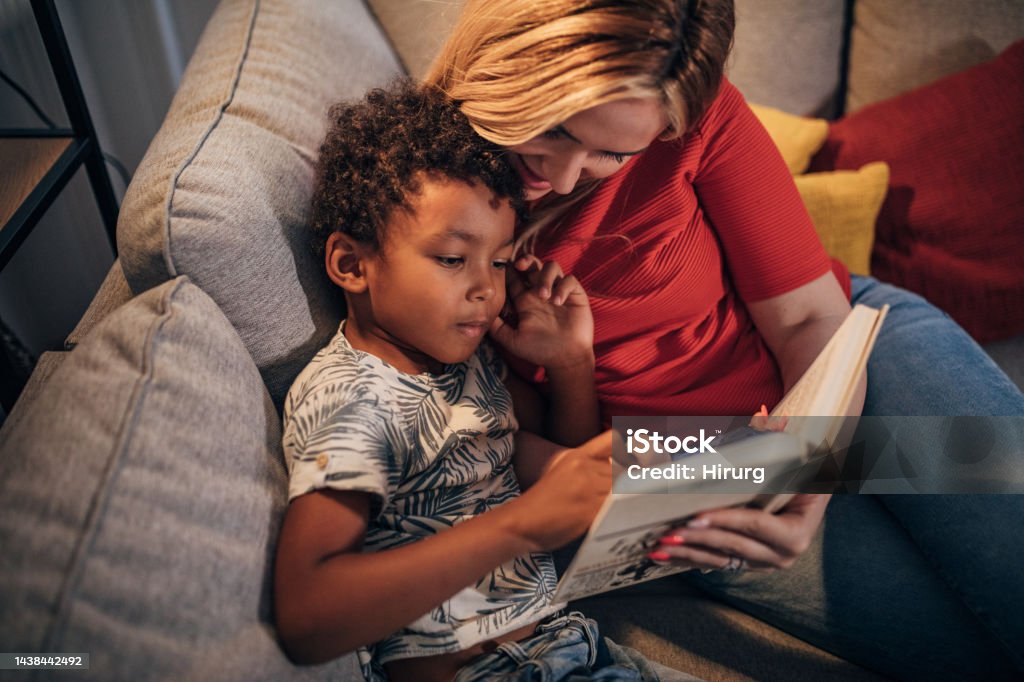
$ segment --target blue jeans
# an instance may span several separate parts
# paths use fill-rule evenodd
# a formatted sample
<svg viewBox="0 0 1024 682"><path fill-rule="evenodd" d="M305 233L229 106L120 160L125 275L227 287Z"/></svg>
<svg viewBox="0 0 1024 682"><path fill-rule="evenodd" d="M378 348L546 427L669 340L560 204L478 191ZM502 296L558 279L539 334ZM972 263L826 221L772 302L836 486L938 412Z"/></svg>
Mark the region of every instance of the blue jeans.
<svg viewBox="0 0 1024 682"><path fill-rule="evenodd" d="M685 574L687 580L756 617L864 667L900 679L1020 679L1024 661L1024 495L836 495L828 506L824 523L811 548L790 569L770 574ZM892 306L869 362L865 415L1024 415L1024 396L973 340L946 315L917 295L869 278L854 277L852 303ZM938 443L921 442L913 456L922 463L935 454Z"/></svg>
<svg viewBox="0 0 1024 682"><path fill-rule="evenodd" d="M596 622L576 611L565 615L549 618L538 625L533 636L522 641L502 643L492 652L477 657L464 666L455 677L455 682L574 682L588 680L635 682L685 682L699 679L648 661L635 650L620 646L601 636Z"/></svg>

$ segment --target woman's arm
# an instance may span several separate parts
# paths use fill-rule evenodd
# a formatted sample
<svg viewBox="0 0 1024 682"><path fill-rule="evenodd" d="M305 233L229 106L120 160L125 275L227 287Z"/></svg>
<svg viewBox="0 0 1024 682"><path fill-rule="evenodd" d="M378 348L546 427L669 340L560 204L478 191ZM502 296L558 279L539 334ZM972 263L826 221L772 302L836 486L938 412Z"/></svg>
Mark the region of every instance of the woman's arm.
<svg viewBox="0 0 1024 682"><path fill-rule="evenodd" d="M275 620L285 649L294 661L306 664L324 662L383 638L404 627L501 564L525 553L556 548L583 534L610 489L611 433L607 432L576 449L563 449L551 459L542 478L520 497L440 533L398 548L367 554L360 553L369 519L369 495L363 492L323 490L306 494L293 500L286 513L279 540L275 568Z"/></svg>
<svg viewBox="0 0 1024 682"><path fill-rule="evenodd" d="M787 293L764 300L747 304L752 320L772 353L781 372L785 392L789 391L819 354L850 312L849 302L831 271L814 280ZM846 414L853 416L861 414L866 387L866 375L862 374Z"/></svg>
<svg viewBox="0 0 1024 682"><path fill-rule="evenodd" d="M725 81L719 96L702 121L695 139L702 146L701 163L693 184L702 208L717 232L736 289L777 364L787 391L797 382L847 316L851 306L833 273L784 161L736 89ZM788 567L810 545L825 513L829 495L797 495L777 514L749 508L721 509L702 513L686 527L674 529L662 540L661 553L699 568L724 568L732 555L746 560L754 569L771 570ZM862 409L866 382L862 375L847 414L857 415Z"/></svg>

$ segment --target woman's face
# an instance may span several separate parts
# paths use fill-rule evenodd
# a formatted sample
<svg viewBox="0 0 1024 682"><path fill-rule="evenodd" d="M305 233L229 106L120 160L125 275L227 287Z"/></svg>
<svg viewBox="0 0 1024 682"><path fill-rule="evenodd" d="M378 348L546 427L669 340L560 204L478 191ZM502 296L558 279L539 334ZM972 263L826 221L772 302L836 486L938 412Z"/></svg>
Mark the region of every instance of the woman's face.
<svg viewBox="0 0 1024 682"><path fill-rule="evenodd" d="M659 100L652 98L631 98L602 104L576 114L557 127L524 143L511 147L513 165L524 181L528 200L536 200L552 191L561 194L569 194L580 179L607 177L615 172L633 156L645 150L669 125Z"/></svg>

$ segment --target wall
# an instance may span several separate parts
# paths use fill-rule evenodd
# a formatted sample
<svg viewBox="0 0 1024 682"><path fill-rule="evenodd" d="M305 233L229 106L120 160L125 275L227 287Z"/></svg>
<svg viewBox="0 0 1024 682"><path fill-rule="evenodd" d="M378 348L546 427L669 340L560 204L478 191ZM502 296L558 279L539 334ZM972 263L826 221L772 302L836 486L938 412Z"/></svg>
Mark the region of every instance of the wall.
<svg viewBox="0 0 1024 682"><path fill-rule="evenodd" d="M188 58L217 0L57 0L56 4L101 145L133 173L168 108ZM0 318L33 354L62 347L63 340L89 304L113 260L84 169L79 171L0 276ZM60 126L69 125L27 0L0 0L0 68L29 92L45 112ZM0 128L45 127L7 85L0 82ZM114 169L107 166L119 200L126 187Z"/></svg>

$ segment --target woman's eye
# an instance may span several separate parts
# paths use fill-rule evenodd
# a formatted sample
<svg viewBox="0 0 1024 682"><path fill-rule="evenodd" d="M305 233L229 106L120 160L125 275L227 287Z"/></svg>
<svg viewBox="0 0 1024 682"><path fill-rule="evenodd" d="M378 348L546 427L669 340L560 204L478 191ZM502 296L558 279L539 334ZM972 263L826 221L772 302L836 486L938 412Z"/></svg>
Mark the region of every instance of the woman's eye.
<svg viewBox="0 0 1024 682"><path fill-rule="evenodd" d="M623 163L626 158L626 155L617 153L607 152L602 151L600 155L602 159L610 159L619 164Z"/></svg>
<svg viewBox="0 0 1024 682"><path fill-rule="evenodd" d="M506 269L510 263L506 260L493 261L493 266L498 269Z"/></svg>
<svg viewBox="0 0 1024 682"><path fill-rule="evenodd" d="M463 262L463 257L445 256L437 256L436 259L440 264L446 267L455 267L459 265Z"/></svg>

